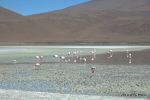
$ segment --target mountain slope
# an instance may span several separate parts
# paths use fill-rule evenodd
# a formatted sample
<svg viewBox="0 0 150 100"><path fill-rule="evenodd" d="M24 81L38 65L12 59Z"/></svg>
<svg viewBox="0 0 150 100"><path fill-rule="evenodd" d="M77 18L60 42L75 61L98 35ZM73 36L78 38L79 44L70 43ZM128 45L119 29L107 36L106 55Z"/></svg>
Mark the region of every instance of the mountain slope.
<svg viewBox="0 0 150 100"><path fill-rule="evenodd" d="M1 16L0 19L0 42L150 42L150 4L149 0L91 0L93 1L87 3L78 5L76 6L70 7L66 9L50 13L41 14L18 18L17 17L18 20L11 19L10 21L6 20L1 20ZM0 14L4 15L3 14L0 9ZM13 18L12 15L11 18Z"/></svg>
<svg viewBox="0 0 150 100"><path fill-rule="evenodd" d="M21 16L14 12L12 12L6 9L0 7L0 21L9 21L19 19L23 16Z"/></svg>

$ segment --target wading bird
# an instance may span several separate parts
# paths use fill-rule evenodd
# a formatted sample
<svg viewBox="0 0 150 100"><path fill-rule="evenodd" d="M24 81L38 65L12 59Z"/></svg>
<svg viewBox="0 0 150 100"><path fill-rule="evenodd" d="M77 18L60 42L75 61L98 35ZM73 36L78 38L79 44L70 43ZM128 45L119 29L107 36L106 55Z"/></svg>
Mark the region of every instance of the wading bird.
<svg viewBox="0 0 150 100"><path fill-rule="evenodd" d="M72 55L71 54L71 52L68 52L68 56Z"/></svg>
<svg viewBox="0 0 150 100"><path fill-rule="evenodd" d="M17 62L17 60L12 60L12 61L15 65Z"/></svg>
<svg viewBox="0 0 150 100"><path fill-rule="evenodd" d="M126 50L126 57L129 58L129 50Z"/></svg>
<svg viewBox="0 0 150 100"><path fill-rule="evenodd" d="M132 54L130 53L129 52L129 57L127 58L131 59L132 58Z"/></svg>
<svg viewBox="0 0 150 100"><path fill-rule="evenodd" d="M53 55L53 57L58 58L60 56L57 55Z"/></svg>
<svg viewBox="0 0 150 100"><path fill-rule="evenodd" d="M132 59L129 59L129 64L133 63L132 62Z"/></svg>
<svg viewBox="0 0 150 100"><path fill-rule="evenodd" d="M106 58L112 58L113 57L112 50L109 50L108 54L110 55Z"/></svg>
<svg viewBox="0 0 150 100"><path fill-rule="evenodd" d="M82 59L85 64L87 60L87 59L85 57Z"/></svg>
<svg viewBox="0 0 150 100"><path fill-rule="evenodd" d="M90 52L92 57L91 60L94 61L96 57L96 49L95 49L91 51Z"/></svg>
<svg viewBox="0 0 150 100"><path fill-rule="evenodd" d="M42 60L43 58L43 56L36 56L34 57L38 60Z"/></svg>
<svg viewBox="0 0 150 100"><path fill-rule="evenodd" d="M91 67L91 73L94 73L96 69L96 67Z"/></svg>
<svg viewBox="0 0 150 100"><path fill-rule="evenodd" d="M75 58L73 62L76 63L77 61Z"/></svg>
<svg viewBox="0 0 150 100"><path fill-rule="evenodd" d="M34 64L34 68L35 68L41 65L42 60L44 56L35 56L36 60L37 60L35 66Z"/></svg>
<svg viewBox="0 0 150 100"><path fill-rule="evenodd" d="M37 69L35 68L41 66L41 64L37 62L34 66L34 69Z"/></svg>
<svg viewBox="0 0 150 100"><path fill-rule="evenodd" d="M62 63L65 59L65 57L64 56L60 56L60 60Z"/></svg>
<svg viewBox="0 0 150 100"><path fill-rule="evenodd" d="M90 78L92 78L96 70L96 67L91 67L91 73Z"/></svg>
<svg viewBox="0 0 150 100"><path fill-rule="evenodd" d="M129 59L129 64L133 63L132 62L132 54L130 52L128 56L130 57L128 57Z"/></svg>
<svg viewBox="0 0 150 100"><path fill-rule="evenodd" d="M52 56L54 57L52 58L57 58L60 56L56 54ZM60 62L56 60L55 62ZM58 59L58 60L59 60L60 59Z"/></svg>
<svg viewBox="0 0 150 100"><path fill-rule="evenodd" d="M91 60L94 61L96 59L92 57Z"/></svg>

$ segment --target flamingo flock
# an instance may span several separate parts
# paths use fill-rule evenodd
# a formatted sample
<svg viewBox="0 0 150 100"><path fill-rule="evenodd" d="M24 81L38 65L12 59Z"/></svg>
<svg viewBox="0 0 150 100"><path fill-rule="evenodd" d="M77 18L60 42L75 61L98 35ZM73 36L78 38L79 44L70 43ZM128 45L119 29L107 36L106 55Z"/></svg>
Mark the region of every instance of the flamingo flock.
<svg viewBox="0 0 150 100"><path fill-rule="evenodd" d="M41 66L41 63L44 56L35 56L36 62L34 66L34 70L35 69L39 66Z"/></svg>
<svg viewBox="0 0 150 100"><path fill-rule="evenodd" d="M129 52L129 50L126 50L126 58L128 59L128 63L131 64L132 62L132 53Z"/></svg>
<svg viewBox="0 0 150 100"><path fill-rule="evenodd" d="M71 51L73 52L69 51L68 51L66 55L56 54L52 55L53 58L58 60L55 62L64 63L76 63L80 62L86 64L87 60L91 62L91 63L95 61L97 52L96 51L95 47L94 50L93 48L90 52L89 50L90 57L91 55L91 58L84 56L83 51L79 50ZM36 61L34 65L34 68L38 68L37 67L42 65L43 60L44 56L38 55L34 57L36 58L35 59ZM131 64L132 64L132 53L128 51L130 50L126 50L126 58L128 59L128 63ZM113 50L111 49L106 53L108 54L107 59L112 59L113 57ZM96 67L92 66L91 69L91 73L94 73L96 69ZM15 65L17 62L17 60L12 60L12 61ZM89 53L87 52L86 53ZM86 54L87 55L89 54Z"/></svg>

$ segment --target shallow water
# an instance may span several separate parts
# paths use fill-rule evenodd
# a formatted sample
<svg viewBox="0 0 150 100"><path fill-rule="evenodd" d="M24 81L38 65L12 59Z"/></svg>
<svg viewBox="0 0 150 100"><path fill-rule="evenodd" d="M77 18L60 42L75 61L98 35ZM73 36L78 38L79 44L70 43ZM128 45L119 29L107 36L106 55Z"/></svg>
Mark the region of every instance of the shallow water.
<svg viewBox="0 0 150 100"><path fill-rule="evenodd" d="M94 48L96 49L96 54L103 54L107 53L111 49L115 52L125 52L125 50L134 51L149 50L150 46L90 46L86 47L78 46L64 46L60 47L54 46L38 46L34 47L30 46L23 46L10 47L0 47L0 89L11 89L29 91L45 92L62 93L84 94L93 95L114 95L121 96L125 94L131 94L134 96L138 96L139 93L143 96L150 94L150 68L148 63L146 64L140 63L142 64L121 64L118 60L118 64L108 64L102 63L97 59L98 62L94 63L81 63L83 62L77 63L72 62L68 63L62 62L56 58L53 58L52 55L57 54L65 56L69 51L72 52L79 50L83 50L81 56L90 59L86 56L91 55L90 51ZM34 58L37 55L45 55L41 62L43 63L40 66L34 67L36 62L40 62ZM91 67L96 67L95 74L91 73ZM12 62L13 59L16 59L18 61L16 63ZM146 52L148 56L150 52ZM4 54L5 51L5 56ZM113 57L112 60L113 62Z"/></svg>

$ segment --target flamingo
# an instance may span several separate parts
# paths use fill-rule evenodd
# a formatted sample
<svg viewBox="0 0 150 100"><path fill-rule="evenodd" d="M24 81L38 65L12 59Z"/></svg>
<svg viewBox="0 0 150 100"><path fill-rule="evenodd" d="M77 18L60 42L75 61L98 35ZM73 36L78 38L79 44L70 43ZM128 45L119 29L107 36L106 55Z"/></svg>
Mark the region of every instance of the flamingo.
<svg viewBox="0 0 150 100"><path fill-rule="evenodd" d="M130 52L128 56L130 57L127 57L131 59L132 58L132 54Z"/></svg>
<svg viewBox="0 0 150 100"><path fill-rule="evenodd" d="M12 60L15 65L17 62L17 60Z"/></svg>
<svg viewBox="0 0 150 100"><path fill-rule="evenodd" d="M96 54L96 49L93 50L89 52L92 54L92 57L91 59L93 62L96 57L96 56L95 52Z"/></svg>
<svg viewBox="0 0 150 100"><path fill-rule="evenodd" d="M35 56L36 59L40 59L40 56Z"/></svg>
<svg viewBox="0 0 150 100"><path fill-rule="evenodd" d="M42 60L44 56L36 56L34 57L38 60Z"/></svg>
<svg viewBox="0 0 150 100"><path fill-rule="evenodd" d="M60 59L64 60L66 58L64 56L60 56Z"/></svg>
<svg viewBox="0 0 150 100"><path fill-rule="evenodd" d="M133 63L132 62L132 59L129 59L129 64Z"/></svg>
<svg viewBox="0 0 150 100"><path fill-rule="evenodd" d="M34 69L39 66L41 66L41 64L37 62L34 66Z"/></svg>
<svg viewBox="0 0 150 100"><path fill-rule="evenodd" d="M126 57L129 58L129 50L126 50Z"/></svg>
<svg viewBox="0 0 150 100"><path fill-rule="evenodd" d="M87 60L84 56L83 61L85 64Z"/></svg>
<svg viewBox="0 0 150 100"><path fill-rule="evenodd" d="M91 72L94 73L96 69L96 67L91 67Z"/></svg>
<svg viewBox="0 0 150 100"><path fill-rule="evenodd" d="M58 58L60 56L57 55L53 55L53 57Z"/></svg>
<svg viewBox="0 0 150 100"><path fill-rule="evenodd" d="M74 62L75 63L78 61L75 59Z"/></svg>
<svg viewBox="0 0 150 100"><path fill-rule="evenodd" d="M43 58L45 56L40 56L40 58Z"/></svg>
<svg viewBox="0 0 150 100"><path fill-rule="evenodd" d="M71 55L71 52L68 52L68 55Z"/></svg>
<svg viewBox="0 0 150 100"><path fill-rule="evenodd" d="M109 50L108 55L109 53L109 57L106 58L112 58L113 57L112 52L112 50Z"/></svg>
<svg viewBox="0 0 150 100"><path fill-rule="evenodd" d="M40 63L36 63L35 66L40 66L41 64Z"/></svg>
<svg viewBox="0 0 150 100"><path fill-rule="evenodd" d="M60 60L63 61L65 60L65 57L64 56L60 56Z"/></svg>
<svg viewBox="0 0 150 100"><path fill-rule="evenodd" d="M129 59L129 64L133 63L132 62L132 54L130 52L128 56L130 57L128 57Z"/></svg>
<svg viewBox="0 0 150 100"><path fill-rule="evenodd" d="M95 60L92 56L91 60L94 61Z"/></svg>

